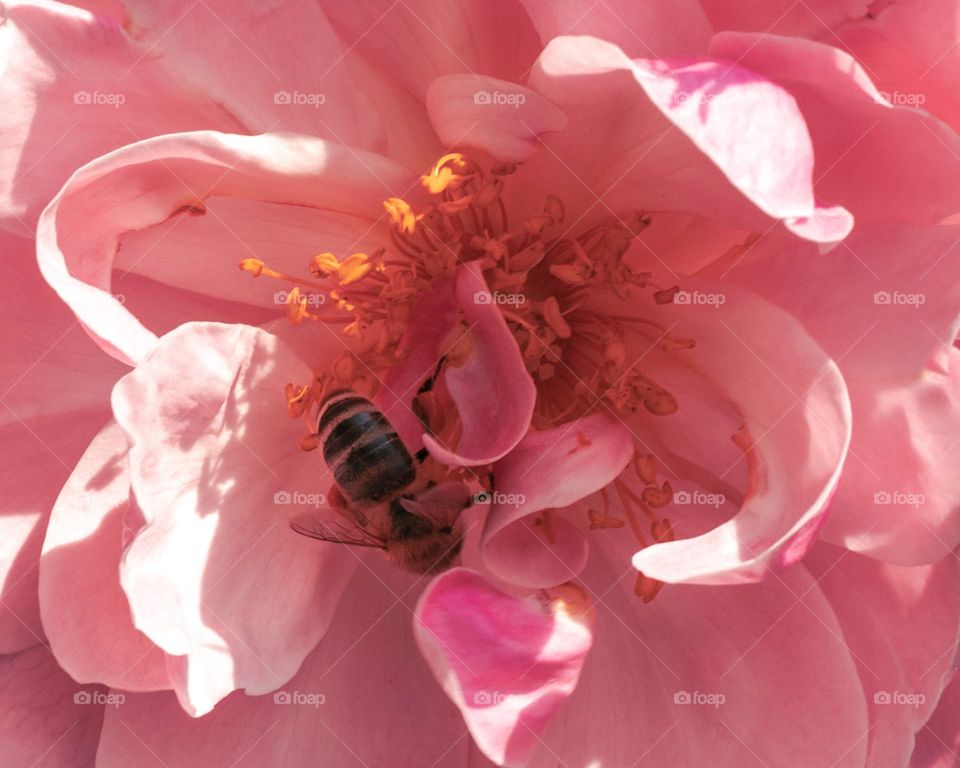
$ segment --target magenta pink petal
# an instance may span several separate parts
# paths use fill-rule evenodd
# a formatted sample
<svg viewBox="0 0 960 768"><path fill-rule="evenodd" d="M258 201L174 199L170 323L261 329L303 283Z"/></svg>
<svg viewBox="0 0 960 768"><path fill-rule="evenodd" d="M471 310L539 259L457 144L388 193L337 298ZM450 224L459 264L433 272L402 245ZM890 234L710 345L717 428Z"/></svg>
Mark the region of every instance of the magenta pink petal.
<svg viewBox="0 0 960 768"><path fill-rule="evenodd" d="M590 548L583 528L574 525L559 514L553 512L547 525L542 519L538 529L536 513L572 505L609 484L622 472L634 453L633 437L621 423L604 413L598 413L551 429L529 433L510 454L494 466L494 494L490 513L485 522L482 550L484 564L492 573L510 583L539 588L552 586L573 579L586 564Z"/></svg>
<svg viewBox="0 0 960 768"><path fill-rule="evenodd" d="M286 382L309 380L310 370L274 336L247 326L189 323L163 337L146 360L117 384L113 398L114 414L128 436L131 484L145 523L126 550L120 567L121 583L129 601L135 626L174 659L167 664L171 680L185 709L196 716L205 713L230 692L241 687L251 693L266 693L287 681L329 626L336 605L357 561L350 549L297 536L287 527L291 515L323 508L330 480L320 457L297 447L303 426L289 418L283 393Z"/></svg>
<svg viewBox="0 0 960 768"><path fill-rule="evenodd" d="M593 638L588 620L575 618L561 600L545 605L537 599L515 597L491 586L478 574L463 568L449 571L435 579L421 597L417 607L414 627L418 644L435 677L459 709L478 747L499 766L525 766L538 744L541 735L575 687Z"/></svg>
<svg viewBox="0 0 960 768"><path fill-rule="evenodd" d="M410 354L388 371L376 401L414 451L423 443L440 462L453 465L481 465L496 461L512 449L529 428L536 392L515 342L498 308L481 297L490 293L477 262L460 265L453 280L442 280L420 298L414 309L403 344ZM455 345L469 350L465 362L451 362L441 370L462 422L464 434L455 450L440 444L433 436L425 435L410 406L421 383L433 374L442 356Z"/></svg>
<svg viewBox="0 0 960 768"><path fill-rule="evenodd" d="M526 369L513 337L497 307L477 297L489 292L478 263L470 263L459 267L455 282L455 290L466 331L457 341L469 340L471 347L470 355L462 365L452 365L447 369L445 380L463 423L463 435L456 451L451 451L428 435L423 439L433 456L448 464L473 465L487 464L501 458L517 444L529 427L537 391Z"/></svg>
<svg viewBox="0 0 960 768"><path fill-rule="evenodd" d="M109 294L118 241L124 233L157 224L186 209L202 211L203 200L214 195L307 206L364 217L379 209L383 198L409 187L409 173L385 158L305 136L275 134L247 137L207 132L171 135L133 144L90 163L76 173L42 214L37 237L38 258L45 277L102 348L124 362L140 362L156 343L156 336ZM228 270L234 278L238 272L234 263ZM248 254L239 252L237 262Z"/></svg>

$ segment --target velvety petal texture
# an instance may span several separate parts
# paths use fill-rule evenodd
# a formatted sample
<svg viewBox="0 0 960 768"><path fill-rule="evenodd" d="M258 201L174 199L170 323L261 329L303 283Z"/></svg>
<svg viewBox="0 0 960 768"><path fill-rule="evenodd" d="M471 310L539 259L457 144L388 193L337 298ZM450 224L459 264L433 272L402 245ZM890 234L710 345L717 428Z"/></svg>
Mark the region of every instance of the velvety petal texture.
<svg viewBox="0 0 960 768"><path fill-rule="evenodd" d="M960 231L953 225L922 229L890 227L865 229L837 251L822 255L811 248L798 251L771 241L762 261L732 270L726 278L749 286L803 320L806 327L840 367L851 397L854 424L850 451L824 535L832 542L900 564L930 563L945 557L960 541L957 435L958 351L954 344L960 303L958 261L954 254Z"/></svg>
<svg viewBox="0 0 960 768"><path fill-rule="evenodd" d="M329 630L293 677L273 694L249 696L237 691L220 703L214 711L202 718L187 717L171 693L130 694L122 708L107 711L96 763L102 768L126 768L158 759L171 768L219 768L230 763L308 768L319 764L334 766L390 766L420 768L430 764L489 768L490 763L477 761L477 751L458 712L434 681L417 647L412 629L413 592L423 581L390 568L371 564L370 570L361 566L347 591L354 598L343 601Z"/></svg>
<svg viewBox="0 0 960 768"><path fill-rule="evenodd" d="M128 37L116 19L57 2L13 2L4 4L4 23L0 29L0 48L9 63L0 77L0 99L7 107L0 118L0 222L6 228L32 235L40 211L75 169L98 156L126 144L163 133L206 128L241 132L244 126L212 97L210 92L171 77L143 47Z"/></svg>
<svg viewBox="0 0 960 768"><path fill-rule="evenodd" d="M490 294L478 263L458 265L454 278L439 281L418 300L400 348L409 352L402 361L388 370L376 401L408 446L415 450L422 444L442 463L450 465L481 465L495 461L509 452L525 434L530 424L536 391L513 337L497 307L489 300ZM436 437L425 433L410 404L421 384L435 372L439 363L448 354L455 358L442 368L445 383L463 425L458 446L443 446Z"/></svg>
<svg viewBox="0 0 960 768"><path fill-rule="evenodd" d="M572 505L606 486L618 476L633 456L634 448L632 436L623 424L607 414L599 413L551 429L529 433L503 461L493 467L496 491L483 533L483 561L493 574L512 584L536 588L550 587L575 578L586 564L589 551L587 539L582 529L552 511ZM551 515L549 521L536 514L545 511Z"/></svg>
<svg viewBox="0 0 960 768"><path fill-rule="evenodd" d="M401 167L383 158L306 136L272 134L250 137L205 132L166 136L131 145L99 159L79 170L44 212L38 231L38 257L44 276L104 350L127 363L140 362L156 343L156 336L109 294L111 271L121 234L157 224L175 215L204 213L203 201L210 196L237 197L327 209L363 216L380 209L382 199L409 188L409 176ZM236 276L236 262L249 254L241 252L229 270Z"/></svg>
<svg viewBox="0 0 960 768"><path fill-rule="evenodd" d="M29 240L0 231L0 335L4 351L0 358L0 443L3 455L0 469L0 652L13 653L44 641L37 596L38 562L49 515L60 488L92 438L110 417L108 402L110 389L124 367L105 356L93 345L39 275Z"/></svg>
<svg viewBox="0 0 960 768"><path fill-rule="evenodd" d="M839 209L821 209L813 194L813 149L806 124L792 96L783 88L736 63L706 58L632 60L615 45L592 37L560 37L548 44L531 74L530 85L563 109L571 120L569 128L545 142L555 164L556 183L582 196L584 206L600 205L615 212L621 208L687 211L763 231L780 221L802 237L828 241L841 239L851 228L853 220ZM601 157L590 149L600 144L610 149ZM820 216L827 216L827 223L816 224ZM838 227L838 217L847 222Z"/></svg>
<svg viewBox="0 0 960 768"><path fill-rule="evenodd" d="M438 135L445 145L469 147L481 150L498 159L509 162L521 162L530 158L538 149L537 136L561 129L567 125L566 116L538 93L516 84L491 78L471 75L450 75L434 80L427 93L427 108Z"/></svg>
<svg viewBox="0 0 960 768"><path fill-rule="evenodd" d="M592 641L588 618L571 616L561 599L544 606L539 600L519 598L502 592L486 583L479 574L465 569L454 569L435 579L419 600L414 627L418 643L435 677L460 710L475 742L498 766L525 766L547 724L575 687Z"/></svg>
<svg viewBox="0 0 960 768"><path fill-rule="evenodd" d="M848 393L836 365L791 316L749 292L684 277L685 297L661 306L650 315L697 345L682 358L696 371L718 383L742 416L742 427L731 437L741 454L736 463L743 463L747 474L743 501L737 515L705 534L688 539L655 544L638 552L632 560L637 569L661 581L717 584L759 580L770 576L766 571L798 562L815 540L837 486L847 453L852 428ZM697 296L716 297L712 302L701 301Z"/></svg>
<svg viewBox="0 0 960 768"><path fill-rule="evenodd" d="M712 39L711 54L735 60L792 93L810 129L817 160L817 193L848 208L860 223L932 224L957 211L960 201L956 180L960 175L960 136L933 116L899 102L893 104L879 91L863 68L847 53L831 45L804 40L766 35L724 33Z"/></svg>
<svg viewBox="0 0 960 768"><path fill-rule="evenodd" d="M274 336L250 327L199 323L186 325L162 338L155 351L114 389L113 405L116 418L129 437L130 482L145 523L126 550L121 565L121 583L130 603L135 626L172 658L167 664L172 684L187 712L201 716L235 688L263 694L288 681L325 631L357 559L346 548L298 537L288 527L289 516L323 506L327 486L319 457L299 450L297 428L287 415L283 392L285 383L310 377L307 368Z"/></svg>
<svg viewBox="0 0 960 768"><path fill-rule="evenodd" d="M131 532L124 527L141 513L129 509L131 495L126 436L117 424L109 425L95 437L62 490L53 509L43 545L39 587L44 628L57 661L76 681L100 683L130 691L170 688L163 652L134 627L130 607L119 580L122 549Z"/></svg>
<svg viewBox="0 0 960 768"><path fill-rule="evenodd" d="M50 766L54 768L86 768L93 764L106 706L115 709L122 703L123 695L108 697L108 690L100 686L80 686L61 669L45 647L39 646L16 654L0 656L0 738L3 744L3 760L9 766Z"/></svg>

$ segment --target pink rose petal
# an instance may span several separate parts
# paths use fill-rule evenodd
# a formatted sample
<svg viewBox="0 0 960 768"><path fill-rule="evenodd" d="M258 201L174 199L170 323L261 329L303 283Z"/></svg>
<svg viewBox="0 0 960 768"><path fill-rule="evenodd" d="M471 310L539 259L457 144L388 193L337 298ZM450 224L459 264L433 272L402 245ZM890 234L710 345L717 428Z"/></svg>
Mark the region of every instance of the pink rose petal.
<svg viewBox="0 0 960 768"><path fill-rule="evenodd" d="M554 168L544 165L548 186L572 191L577 210L589 210L599 205L598 214L611 215L623 209L691 212L728 222L736 227L766 232L778 219L804 237L837 239L853 225L838 208L822 208L813 194L813 149L806 124L792 96L785 89L731 61L703 58L630 60L619 47L595 38L559 37L549 43L531 74L530 85L566 112L572 123L565 131L544 138ZM823 215L830 219L829 225L809 223Z"/></svg>
<svg viewBox="0 0 960 768"><path fill-rule="evenodd" d="M110 294L111 274L119 239L126 232L159 224L183 209L200 206L208 196L221 196L286 203L365 217L380 207L383 198L409 187L409 173L385 158L305 136L273 134L250 137L200 132L191 134L171 135L133 144L88 164L77 172L42 214L37 237L38 259L44 276L103 349L126 363L141 361L156 344L156 336ZM235 266L240 259L250 254L237 252L237 261L223 269L234 280L244 277Z"/></svg>
<svg viewBox="0 0 960 768"><path fill-rule="evenodd" d="M427 93L427 107L433 124L441 141L450 146L462 146L481 150L498 160L510 162L524 162L540 149L536 136L561 129L568 123L565 115L540 94L517 84L482 76L458 74L439 78L432 83Z"/></svg>
<svg viewBox="0 0 960 768"><path fill-rule="evenodd" d="M411 354L388 371L376 401L410 446L416 451L421 441L436 459L448 465L481 465L495 461L510 451L528 430L536 394L533 382L526 370L518 348L498 308L488 301L477 299L490 293L477 262L460 265L453 281L441 281L421 297L413 313L403 345ZM461 365L448 364L442 369L445 383L455 404L463 425L463 434L456 450L442 445L433 436L425 435L411 408L411 403L421 383L432 374L446 349L443 345L468 344L469 355Z"/></svg>
<svg viewBox="0 0 960 768"><path fill-rule="evenodd" d="M695 370L715 382L742 415L746 431L740 446L750 450L727 468L728 475L742 462L748 472L744 499L737 515L708 533L691 538L651 545L633 555L633 565L648 576L662 581L719 584L765 579L768 569L796 562L813 543L838 483L847 453L851 429L850 405L845 385L835 364L792 317L754 295L731 286L684 278L684 291L724 297L713 304L677 302L649 309L648 315L681 336L696 339L696 348L677 354ZM654 429L671 430L668 418L654 425ZM682 409L685 392L674 392Z"/></svg>
<svg viewBox="0 0 960 768"><path fill-rule="evenodd" d="M52 768L85 768L94 764L108 690L98 685L79 685L62 670L46 648L38 646L16 654L0 656L0 741L3 745L3 763L8 766L41 766ZM116 709L114 696L109 707Z"/></svg>
<svg viewBox="0 0 960 768"><path fill-rule="evenodd" d="M379 766L418 768L432 765L489 768L489 763L476 761L478 752L467 733L459 713L432 679L417 647L411 627L411 607L397 598L417 586L417 579L390 566L371 563L371 571L361 567L334 622L293 678L274 693L252 697L236 691L202 719L187 716L170 693L128 694L123 707L107 709L98 757L98 768L127 768L155 763L171 768L222 768L226 765L296 768Z"/></svg>
<svg viewBox="0 0 960 768"><path fill-rule="evenodd" d="M576 686L593 638L590 627L553 605L546 607L536 600L515 597L493 588L477 573L464 569L453 569L436 578L419 600L414 627L419 647L438 682L460 710L475 742L490 759L501 766L525 766L544 730Z"/></svg>
<svg viewBox="0 0 960 768"><path fill-rule="evenodd" d="M75 468L55 504L43 544L39 587L44 627L57 662L79 683L94 682L129 690L154 690L170 688L163 653L134 627L129 604L120 584L121 553L124 542L124 522L131 494L125 433L115 424L110 424L96 436Z"/></svg>
<svg viewBox="0 0 960 768"><path fill-rule="evenodd" d="M9 63L0 82L0 101L7 107L0 116L0 218L5 228L32 234L39 213L78 166L120 146L154 135L205 128L243 132L243 125L219 105L210 92L171 76L126 35L116 19L92 14L63 3L13 2L3 3L4 57Z"/></svg>
<svg viewBox="0 0 960 768"><path fill-rule="evenodd" d="M288 530L289 516L320 507L331 481L319 455L299 450L300 425L288 417L282 389L289 380L308 381L310 371L274 336L250 327L195 323L185 325L162 338L153 354L115 387L113 402L116 419L128 434L131 484L146 523L126 550L121 566L121 584L129 599L135 626L174 659L167 664L171 680L185 709L196 715L204 714L235 688L263 694L287 681L329 626L336 604L357 560L347 547L307 540Z"/></svg>
<svg viewBox="0 0 960 768"><path fill-rule="evenodd" d="M560 584L573 578L585 567L589 551L588 540L583 530L557 514L550 516L549 531L535 525L536 512L566 507L603 488L620 474L634 453L633 435L619 422L605 413L596 414L547 430L529 433L510 454L494 466L494 485L496 493L483 533L483 561L493 574L513 584L539 588Z"/></svg>

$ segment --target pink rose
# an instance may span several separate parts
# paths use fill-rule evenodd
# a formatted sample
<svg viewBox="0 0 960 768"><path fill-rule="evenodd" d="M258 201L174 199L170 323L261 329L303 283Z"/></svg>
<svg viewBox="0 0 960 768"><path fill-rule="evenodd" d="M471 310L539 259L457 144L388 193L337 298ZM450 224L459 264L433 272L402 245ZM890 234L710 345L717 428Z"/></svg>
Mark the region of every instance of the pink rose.
<svg viewBox="0 0 960 768"><path fill-rule="evenodd" d="M8 415L0 624L2 733L9 765L533 765L946 766L958 740L951 669L958 638L958 360L960 149L949 60L957 35L937 3L897 3L869 14L856 4L703 3L379 2L241 7L226 3L8 3L3 36L0 197L5 258L3 404ZM369 398L411 455L416 476L390 511L357 511L316 433L328 394L341 388ZM429 528L433 548L400 551L399 514Z"/></svg>

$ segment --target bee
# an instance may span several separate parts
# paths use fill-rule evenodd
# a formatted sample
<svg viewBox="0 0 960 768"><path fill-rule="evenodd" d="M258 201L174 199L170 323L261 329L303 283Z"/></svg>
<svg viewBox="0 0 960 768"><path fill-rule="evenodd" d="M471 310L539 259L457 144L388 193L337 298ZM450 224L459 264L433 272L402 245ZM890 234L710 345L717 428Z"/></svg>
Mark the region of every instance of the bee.
<svg viewBox="0 0 960 768"><path fill-rule="evenodd" d="M341 389L329 393L320 404L316 429L323 456L334 477L328 500L334 511L326 516L310 515L291 521L292 530L305 536L330 542L383 549L392 561L406 570L422 574L445 569L459 552L462 544L461 512L473 502L469 487L462 481L435 482L421 480L419 470L429 455L423 448L413 457L387 418L370 400L352 391ZM433 384L429 379L420 392Z"/></svg>

